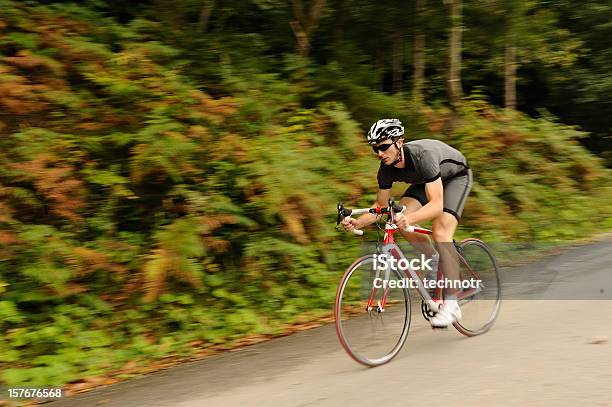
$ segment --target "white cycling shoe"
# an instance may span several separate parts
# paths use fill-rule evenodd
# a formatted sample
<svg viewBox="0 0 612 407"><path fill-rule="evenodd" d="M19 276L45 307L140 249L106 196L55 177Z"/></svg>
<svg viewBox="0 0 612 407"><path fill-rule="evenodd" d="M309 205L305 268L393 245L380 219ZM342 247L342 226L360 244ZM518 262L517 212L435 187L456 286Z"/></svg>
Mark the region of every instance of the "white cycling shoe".
<svg viewBox="0 0 612 407"><path fill-rule="evenodd" d="M458 320L462 318L461 310L456 300L449 300L451 301L446 301L440 306L440 310L437 312L435 316L430 319L430 322L433 328L445 328L451 325Z"/></svg>

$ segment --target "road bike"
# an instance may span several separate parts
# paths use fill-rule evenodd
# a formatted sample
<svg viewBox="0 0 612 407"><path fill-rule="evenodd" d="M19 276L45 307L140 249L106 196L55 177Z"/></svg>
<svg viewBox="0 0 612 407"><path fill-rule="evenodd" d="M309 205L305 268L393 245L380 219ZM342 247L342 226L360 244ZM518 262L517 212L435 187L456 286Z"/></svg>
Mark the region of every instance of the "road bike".
<svg viewBox="0 0 612 407"><path fill-rule="evenodd" d="M398 354L407 339L411 320L411 305L410 287L416 291L421 301L421 312L426 321L435 316L444 298L444 284L453 284L458 290L457 299L462 311L462 318L452 325L461 333L469 337L483 334L489 330L498 316L502 299L500 273L494 254L486 244L479 239L471 238L452 243L459 263L460 276L458 280L443 279L443 268L438 266L436 282L421 278L394 239L394 234L399 230L395 222L396 217L404 208L390 200L387 208L347 209L339 202L337 223L348 220L351 216L370 213L388 217L384 227L383 245L377 245L376 252L359 258L348 267L341 280L337 290L334 314L337 333L343 347L354 360L364 365L372 367L388 363ZM406 231L431 235L432 230L410 225ZM362 235L364 231L354 230L355 234Z"/></svg>

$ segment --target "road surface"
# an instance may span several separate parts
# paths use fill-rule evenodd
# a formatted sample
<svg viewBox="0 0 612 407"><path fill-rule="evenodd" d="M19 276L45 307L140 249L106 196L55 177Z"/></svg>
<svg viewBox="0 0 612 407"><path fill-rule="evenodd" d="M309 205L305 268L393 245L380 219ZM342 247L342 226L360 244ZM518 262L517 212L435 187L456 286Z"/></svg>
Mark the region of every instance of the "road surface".
<svg viewBox="0 0 612 407"><path fill-rule="evenodd" d="M419 308L414 308L410 335L401 353L389 364L375 368L364 368L349 358L339 344L333 324L238 350L48 404L52 407L85 406L184 406L367 406L378 405L393 406L443 404L449 405L612 406L612 238L599 242L568 250L560 255L553 255L528 266L505 271L507 293L498 320L489 333L478 337L466 338L453 329L433 331L420 315ZM531 273L540 273L540 284L530 284L524 277Z"/></svg>

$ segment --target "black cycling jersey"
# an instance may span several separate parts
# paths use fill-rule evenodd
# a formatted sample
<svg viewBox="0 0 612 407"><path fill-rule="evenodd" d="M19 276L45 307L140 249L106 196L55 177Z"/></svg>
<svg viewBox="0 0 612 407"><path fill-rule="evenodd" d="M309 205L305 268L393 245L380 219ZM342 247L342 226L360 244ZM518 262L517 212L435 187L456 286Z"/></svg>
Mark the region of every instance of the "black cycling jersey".
<svg viewBox="0 0 612 407"><path fill-rule="evenodd" d="M380 189L390 189L394 181L400 181L412 184L422 184L432 182L441 177L443 181L459 176L466 175L469 168L467 160L462 153L442 141L430 139L425 139L407 142L403 146L405 164L405 168L397 168L393 166L386 166L381 162L377 177Z"/></svg>

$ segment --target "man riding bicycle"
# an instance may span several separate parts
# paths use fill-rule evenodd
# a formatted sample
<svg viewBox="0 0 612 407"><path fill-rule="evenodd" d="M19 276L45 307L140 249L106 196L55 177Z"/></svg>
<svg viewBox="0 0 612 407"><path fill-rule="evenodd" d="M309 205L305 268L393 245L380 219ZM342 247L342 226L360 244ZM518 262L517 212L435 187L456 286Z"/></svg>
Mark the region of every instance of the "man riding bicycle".
<svg viewBox="0 0 612 407"><path fill-rule="evenodd" d="M393 182L402 181L411 184L399 201L405 208L395 222L403 236L413 245L436 262L438 256L427 236L417 233L410 233L405 230L409 225L417 226L419 222L432 221L432 237L437 246L444 276L450 280L459 280L459 268L457 255L452 243L454 234L472 184L472 172L465 157L457 150L438 140L427 139L404 142L404 129L399 119L382 119L372 125L367 135L367 140L381 161L377 176L379 186L375 206L385 207L389 200ZM457 301L457 289L452 286L445 289L445 300L437 314L430 321L433 327L447 327L461 317L461 311ZM376 221L378 215L367 213L356 219L350 218L344 223L345 230L350 231L368 226ZM435 279L436 267L434 267L427 279Z"/></svg>

